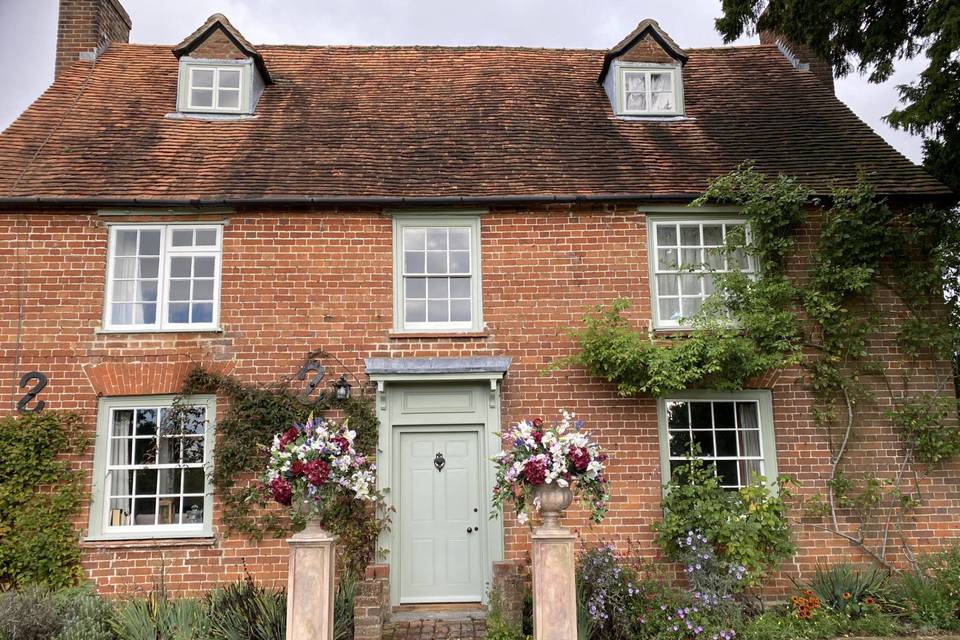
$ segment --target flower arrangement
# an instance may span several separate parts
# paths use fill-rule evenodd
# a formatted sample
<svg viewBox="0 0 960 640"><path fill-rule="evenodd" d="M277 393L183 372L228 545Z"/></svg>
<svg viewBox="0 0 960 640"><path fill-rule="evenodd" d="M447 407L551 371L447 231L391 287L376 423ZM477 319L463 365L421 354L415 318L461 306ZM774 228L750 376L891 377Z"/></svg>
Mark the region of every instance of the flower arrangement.
<svg viewBox="0 0 960 640"><path fill-rule="evenodd" d="M600 522L604 517L609 499L608 482L604 475L604 465L607 457L582 429L583 422L575 419L575 414L563 410L559 422L547 426L541 417L520 421L509 431L502 433L503 452L494 458L497 472L493 495L494 518L507 502L513 502L521 524L528 523L527 507L536 486L555 484L560 487L570 487L590 509L593 522ZM533 507L539 511L539 506L533 498Z"/></svg>
<svg viewBox="0 0 960 640"><path fill-rule="evenodd" d="M333 421L311 416L305 423L292 426L285 432L275 435L269 454L269 462L262 482L272 499L285 506L304 505L307 509L306 517L318 517L322 520L335 509L354 506L358 503L378 501L379 496L375 488L375 465L354 449L355 432L349 429L346 423L339 425Z"/></svg>

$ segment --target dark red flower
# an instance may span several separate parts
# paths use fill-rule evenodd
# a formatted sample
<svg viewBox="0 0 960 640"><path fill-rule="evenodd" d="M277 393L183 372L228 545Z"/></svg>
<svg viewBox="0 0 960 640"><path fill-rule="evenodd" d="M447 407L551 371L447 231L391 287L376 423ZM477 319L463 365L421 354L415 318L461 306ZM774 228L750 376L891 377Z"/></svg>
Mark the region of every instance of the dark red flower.
<svg viewBox="0 0 960 640"><path fill-rule="evenodd" d="M283 478L277 477L270 482L270 489L273 499L280 504L290 506L292 499L292 489L289 483L285 480Z"/></svg>
<svg viewBox="0 0 960 640"><path fill-rule="evenodd" d="M524 477L530 484L535 485L543 484L545 479L547 470L544 462L540 460L531 460L524 466L523 473Z"/></svg>
<svg viewBox="0 0 960 640"><path fill-rule="evenodd" d="M330 439L331 443L337 446L340 453L345 453L349 448L350 444L346 437L342 435L338 434Z"/></svg>
<svg viewBox="0 0 960 640"><path fill-rule="evenodd" d="M586 471L591 459L589 452L586 448L580 447L571 447L568 453L569 458L574 468L578 473L582 473Z"/></svg>
<svg viewBox="0 0 960 640"><path fill-rule="evenodd" d="M533 430L531 435L534 440L538 445L541 444L544 435L542 431L538 430Z"/></svg>
<svg viewBox="0 0 960 640"><path fill-rule="evenodd" d="M320 460L312 460L304 466L304 472L308 482L316 486L320 486L326 482L329 476L330 470L327 464Z"/></svg>
<svg viewBox="0 0 960 640"><path fill-rule="evenodd" d="M531 423L536 429L540 429L542 426L543 422L542 418L538 417L532 420Z"/></svg>
<svg viewBox="0 0 960 640"><path fill-rule="evenodd" d="M298 460L292 463L290 471L293 476L296 477L303 475L305 466L304 463Z"/></svg>
<svg viewBox="0 0 960 640"><path fill-rule="evenodd" d="M281 449L285 448L288 444L296 440L299 434L299 433L295 426L290 428L280 436L279 443Z"/></svg>

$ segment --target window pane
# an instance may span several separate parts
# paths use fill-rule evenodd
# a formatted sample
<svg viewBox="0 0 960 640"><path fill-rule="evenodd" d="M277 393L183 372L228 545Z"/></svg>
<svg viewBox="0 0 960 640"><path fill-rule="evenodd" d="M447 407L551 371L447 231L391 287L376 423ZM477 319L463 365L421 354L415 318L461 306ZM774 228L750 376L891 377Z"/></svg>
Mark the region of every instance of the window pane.
<svg viewBox="0 0 960 640"><path fill-rule="evenodd" d="M114 262L114 269L113 278L135 278L137 274L136 270L137 266L137 262L136 258L131 258L117 257Z"/></svg>
<svg viewBox="0 0 960 640"><path fill-rule="evenodd" d="M193 300L208 301L213 300L214 281L211 279L199 279L194 281L193 286Z"/></svg>
<svg viewBox="0 0 960 640"><path fill-rule="evenodd" d="M661 295L679 295L679 290L678 284L679 282L679 276L675 275L658 275L657 278L658 293Z"/></svg>
<svg viewBox="0 0 960 640"><path fill-rule="evenodd" d="M131 463L131 454L133 447L133 438L124 438L120 439L110 439L110 449L109 464L115 466L124 466ZM132 418L130 424L132 425Z"/></svg>
<svg viewBox="0 0 960 640"><path fill-rule="evenodd" d="M747 485L751 482L753 474L764 477L763 462L759 460L744 460L739 462L740 480L743 485Z"/></svg>
<svg viewBox="0 0 960 640"><path fill-rule="evenodd" d="M658 264L657 266L659 270L676 270L678 266L677 259L677 249L658 249Z"/></svg>
<svg viewBox="0 0 960 640"><path fill-rule="evenodd" d="M469 252L463 251L450 251L450 273L470 273L470 256Z"/></svg>
<svg viewBox="0 0 960 640"><path fill-rule="evenodd" d="M152 436L156 435L157 429L157 414L155 409L138 409L136 412L136 436Z"/></svg>
<svg viewBox="0 0 960 640"><path fill-rule="evenodd" d="M196 496L194 497L185 497L182 501L183 509L182 522L185 524L201 524L203 521L203 514L204 500L202 496Z"/></svg>
<svg viewBox="0 0 960 640"><path fill-rule="evenodd" d="M447 300L436 301L432 300L428 302L428 311L427 322L449 322L449 312Z"/></svg>
<svg viewBox="0 0 960 640"><path fill-rule="evenodd" d="M143 280L138 283L138 301L149 302L155 302L157 299L157 280Z"/></svg>
<svg viewBox="0 0 960 640"><path fill-rule="evenodd" d="M722 225L703 225L703 241L704 245L713 246L721 246L723 243L723 230Z"/></svg>
<svg viewBox="0 0 960 640"><path fill-rule="evenodd" d="M666 402L668 421L668 425L670 429L687 429L689 425L688 403L684 402Z"/></svg>
<svg viewBox="0 0 960 640"><path fill-rule="evenodd" d="M702 305L702 300L699 298L682 298L681 307L681 316L688 319L694 317L700 312Z"/></svg>
<svg viewBox="0 0 960 640"><path fill-rule="evenodd" d="M646 95L642 93L626 93L626 109L630 111L644 111L647 109L646 100Z"/></svg>
<svg viewBox="0 0 960 640"><path fill-rule="evenodd" d="M700 249L681 249L681 265L685 268L699 268L702 264Z"/></svg>
<svg viewBox="0 0 960 640"><path fill-rule="evenodd" d="M714 450L713 431L703 431L693 430L691 432L693 440L694 453L701 456L710 457L715 455Z"/></svg>
<svg viewBox="0 0 960 640"><path fill-rule="evenodd" d="M421 228L405 228L403 231L403 248L406 250L421 250L425 249L425 229Z"/></svg>
<svg viewBox="0 0 960 640"><path fill-rule="evenodd" d="M456 322L469 322L471 319L471 302L468 300L452 300L450 304L451 314L451 321Z"/></svg>
<svg viewBox="0 0 960 640"><path fill-rule="evenodd" d="M213 277L214 275L215 258L211 256L198 256L193 259L193 275L196 277Z"/></svg>
<svg viewBox="0 0 960 640"><path fill-rule="evenodd" d="M218 108L231 109L237 109L240 105L240 95L239 91L227 89L229 90L220 90L218 93Z"/></svg>
<svg viewBox="0 0 960 640"><path fill-rule="evenodd" d="M157 493L157 485L158 471L151 469L139 469L134 472L135 494L139 496L154 495Z"/></svg>
<svg viewBox="0 0 960 640"><path fill-rule="evenodd" d="M451 228L449 231L449 248L452 250L470 250L470 230L463 228Z"/></svg>
<svg viewBox="0 0 960 640"><path fill-rule="evenodd" d="M170 283L169 296L169 300L174 301L190 300L190 280L171 280Z"/></svg>
<svg viewBox="0 0 960 640"><path fill-rule="evenodd" d="M426 302L422 300L407 300L405 303L405 321L417 323L426 321Z"/></svg>
<svg viewBox="0 0 960 640"><path fill-rule="evenodd" d="M761 451L760 446L760 435L758 430L743 430L739 432L740 446L740 455L745 456L760 456Z"/></svg>
<svg viewBox="0 0 960 640"><path fill-rule="evenodd" d="M689 431L671 431L669 434L669 447L670 455L676 457L685 457L690 455L690 450L691 440Z"/></svg>
<svg viewBox="0 0 960 640"><path fill-rule="evenodd" d="M658 303L660 320L665 321L675 320L679 318L679 300L676 298L661 298Z"/></svg>
<svg viewBox="0 0 960 640"><path fill-rule="evenodd" d="M160 253L160 236L161 234L159 230L146 230L140 231L139 252L140 255L158 256Z"/></svg>
<svg viewBox="0 0 960 640"><path fill-rule="evenodd" d="M146 324L156 324L156 311L157 305L152 303L137 304L136 314L139 318L139 322Z"/></svg>
<svg viewBox="0 0 960 640"><path fill-rule="evenodd" d="M146 278L156 278L158 274L159 258L155 257L139 258L139 277Z"/></svg>
<svg viewBox="0 0 960 640"><path fill-rule="evenodd" d="M657 246L677 246L677 233L676 226L671 224L672 225L657 225L656 230Z"/></svg>
<svg viewBox="0 0 960 640"><path fill-rule="evenodd" d="M724 270L724 255L722 249L707 249L704 251L705 263L709 269Z"/></svg>
<svg viewBox="0 0 960 640"><path fill-rule="evenodd" d="M714 276L710 274L702 276L704 294L708 296L714 294L716 290Z"/></svg>
<svg viewBox="0 0 960 640"><path fill-rule="evenodd" d="M213 320L213 307L212 303L196 303L192 305L192 315L191 322L196 323L211 323Z"/></svg>
<svg viewBox="0 0 960 640"><path fill-rule="evenodd" d="M157 464L180 464L180 437L159 437Z"/></svg>
<svg viewBox="0 0 960 640"><path fill-rule="evenodd" d="M126 526L131 524L130 516L132 511L132 501L128 498L110 499L107 524L109 526Z"/></svg>
<svg viewBox="0 0 960 640"><path fill-rule="evenodd" d="M716 430L716 455L723 457L733 457L737 455L737 441L736 432L732 430Z"/></svg>
<svg viewBox="0 0 960 640"><path fill-rule="evenodd" d="M195 233L196 245L199 246L216 246L217 233L217 229L197 229Z"/></svg>
<svg viewBox="0 0 960 640"><path fill-rule="evenodd" d="M471 278L450 278L450 298L470 298L472 294L471 289Z"/></svg>
<svg viewBox="0 0 960 640"><path fill-rule="evenodd" d="M184 493L204 493L205 488L204 483L204 472L203 468L190 468L184 470L184 476L183 481L184 489Z"/></svg>
<svg viewBox="0 0 960 640"><path fill-rule="evenodd" d="M182 445L183 464L200 463L204 462L204 443L202 438L195 438L189 437L183 439Z"/></svg>
<svg viewBox="0 0 960 640"><path fill-rule="evenodd" d="M736 425L734 417L734 403L730 402L713 402L713 409L714 426L718 429L734 429Z"/></svg>
<svg viewBox="0 0 960 640"><path fill-rule="evenodd" d="M427 284L427 297L435 300L448 298L448 280L445 278L429 278Z"/></svg>
<svg viewBox="0 0 960 640"><path fill-rule="evenodd" d="M674 111L673 93L653 93L651 96L651 111L664 112Z"/></svg>
<svg viewBox="0 0 960 640"><path fill-rule="evenodd" d="M710 402L690 402L690 411L691 425L693 429L708 429L712 428L712 411Z"/></svg>
<svg viewBox="0 0 960 640"><path fill-rule="evenodd" d="M133 525L156 525L156 498L139 498L134 501L134 508Z"/></svg>
<svg viewBox="0 0 960 640"><path fill-rule="evenodd" d="M132 256L137 254L137 244L138 232L135 230L117 230L115 255L120 256Z"/></svg>
<svg viewBox="0 0 960 640"><path fill-rule="evenodd" d="M405 287L405 297L410 298L426 298L426 278L411 278L409 277L404 279Z"/></svg>
<svg viewBox="0 0 960 640"><path fill-rule="evenodd" d="M189 257L172 257L170 264L170 276L179 278L190 277L191 273L191 267L192 259Z"/></svg>
<svg viewBox="0 0 960 640"><path fill-rule="evenodd" d="M701 280L699 275L695 274L690 274L684 273L679 276L681 293L684 295L699 295L701 292Z"/></svg>
<svg viewBox="0 0 960 640"><path fill-rule="evenodd" d="M738 465L736 461L716 461L716 468L717 474L721 481L721 485L725 486L736 487L740 486L738 478Z"/></svg>
<svg viewBox="0 0 960 640"><path fill-rule="evenodd" d="M667 92L672 91L672 73L651 73L651 90L655 92Z"/></svg>
<svg viewBox="0 0 960 640"><path fill-rule="evenodd" d="M175 323L189 323L189 303L172 303L169 305L168 322Z"/></svg>
<svg viewBox="0 0 960 640"><path fill-rule="evenodd" d="M113 411L113 424L112 435L117 436L129 436L133 434L132 430L133 420L133 410L129 409L122 409Z"/></svg>
<svg viewBox="0 0 960 640"><path fill-rule="evenodd" d="M700 229L699 225L680 225L680 240L682 246L700 246Z"/></svg>
<svg viewBox="0 0 960 640"><path fill-rule="evenodd" d="M240 70L224 70L222 68L219 72L219 86L222 88L233 88L238 89L240 86Z"/></svg>
<svg viewBox="0 0 960 640"><path fill-rule="evenodd" d="M213 94L212 90L206 89L192 89L191 92L190 104L194 107L213 107Z"/></svg>
<svg viewBox="0 0 960 640"><path fill-rule="evenodd" d="M174 229L172 233L172 247L189 247L193 245L193 229Z"/></svg>
<svg viewBox="0 0 960 640"><path fill-rule="evenodd" d="M427 228L426 241L428 251L429 250L447 250L447 228Z"/></svg>
<svg viewBox="0 0 960 640"><path fill-rule="evenodd" d="M166 497L159 500L158 524L162 525L179 524L180 512L180 497Z"/></svg>
<svg viewBox="0 0 960 640"><path fill-rule="evenodd" d="M423 252L415 252L407 251L404 255L404 260L405 262L404 269L406 273L425 273L425 266L426 254Z"/></svg>
<svg viewBox="0 0 960 640"><path fill-rule="evenodd" d="M213 87L214 79L214 69L200 69L191 69L191 81L193 87Z"/></svg>
<svg viewBox="0 0 960 640"><path fill-rule="evenodd" d="M427 273L440 274L447 273L447 252L443 251L427 251Z"/></svg>
<svg viewBox="0 0 960 640"><path fill-rule="evenodd" d="M643 93L646 89L646 72L624 72L624 80L626 91L631 92L638 92Z"/></svg>
<svg viewBox="0 0 960 640"><path fill-rule="evenodd" d="M115 281L113 289L113 300L117 302L132 302L134 299L136 282L132 280L126 281Z"/></svg>
<svg viewBox="0 0 960 640"><path fill-rule="evenodd" d="M133 324L134 306L133 304L118 304L114 303L111 308L111 323L117 325L126 325Z"/></svg>

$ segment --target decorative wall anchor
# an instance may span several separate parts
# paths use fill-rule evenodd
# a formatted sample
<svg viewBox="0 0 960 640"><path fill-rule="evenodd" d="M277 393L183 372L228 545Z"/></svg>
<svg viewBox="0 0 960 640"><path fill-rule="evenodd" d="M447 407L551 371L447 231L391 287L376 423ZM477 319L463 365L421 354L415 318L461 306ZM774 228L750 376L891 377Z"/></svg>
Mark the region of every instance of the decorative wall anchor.
<svg viewBox="0 0 960 640"><path fill-rule="evenodd" d="M39 413L45 408L45 401L41 400L37 401L34 407L28 409L27 405L48 385L48 379L45 374L38 371L31 371L26 373L20 378L19 383L20 389L25 387L32 381L36 381L32 387L23 397L19 399L16 405L17 411L21 413Z"/></svg>
<svg viewBox="0 0 960 640"><path fill-rule="evenodd" d="M435 458L433 463L438 472L442 472L442 470L445 466L446 462L442 453L438 452Z"/></svg>

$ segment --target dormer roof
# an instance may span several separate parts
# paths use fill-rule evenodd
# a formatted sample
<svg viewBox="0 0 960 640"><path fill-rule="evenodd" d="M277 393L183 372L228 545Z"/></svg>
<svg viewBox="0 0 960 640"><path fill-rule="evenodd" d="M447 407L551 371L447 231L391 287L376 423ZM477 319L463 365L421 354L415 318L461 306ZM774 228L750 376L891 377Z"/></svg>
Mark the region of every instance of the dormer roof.
<svg viewBox="0 0 960 640"><path fill-rule="evenodd" d="M598 83L602 85L607 72L613 60L625 56L635 58L636 61L653 62L672 60L683 64L688 60L688 55L660 26L655 20L647 18L641 21L634 30L606 52L598 79Z"/></svg>
<svg viewBox="0 0 960 640"><path fill-rule="evenodd" d="M211 39L224 38L236 48L237 52L246 57L252 58L265 83L271 84L272 80L262 56L257 50L230 22L223 14L215 13L208 18L201 26L172 49L173 53L178 59L185 55L190 55L199 49L205 44L212 43ZM201 57L211 57L206 54Z"/></svg>

